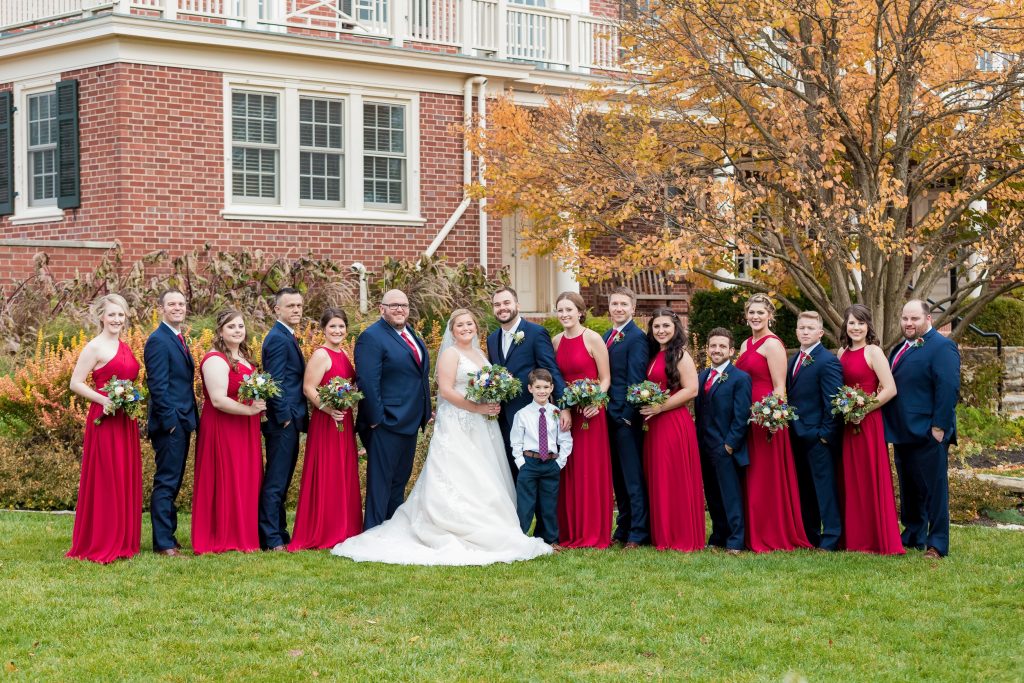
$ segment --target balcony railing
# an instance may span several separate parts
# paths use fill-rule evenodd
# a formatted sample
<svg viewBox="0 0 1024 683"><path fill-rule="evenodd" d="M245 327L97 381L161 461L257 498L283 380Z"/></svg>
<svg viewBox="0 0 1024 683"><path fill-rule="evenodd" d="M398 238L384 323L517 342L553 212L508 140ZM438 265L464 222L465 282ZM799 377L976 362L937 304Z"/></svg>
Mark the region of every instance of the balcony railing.
<svg viewBox="0 0 1024 683"><path fill-rule="evenodd" d="M524 5L506 0L0 0L0 32L38 24L106 12L149 16L171 20L192 20L250 29L344 39L348 36L365 36L397 47L408 46L532 63L544 68L586 72L594 70L617 71L619 56L619 33L616 21L589 15Z"/></svg>

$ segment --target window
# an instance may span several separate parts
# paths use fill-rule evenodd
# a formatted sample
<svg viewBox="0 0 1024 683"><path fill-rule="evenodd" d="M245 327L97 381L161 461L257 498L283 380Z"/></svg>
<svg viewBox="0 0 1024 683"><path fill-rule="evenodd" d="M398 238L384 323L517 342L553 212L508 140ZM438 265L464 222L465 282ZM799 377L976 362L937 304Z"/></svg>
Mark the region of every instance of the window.
<svg viewBox="0 0 1024 683"><path fill-rule="evenodd" d="M344 192L344 160L343 101L302 97L299 109L300 117L300 166L299 187L300 199L303 203L332 205L339 206L343 204Z"/></svg>
<svg viewBox="0 0 1024 683"><path fill-rule="evenodd" d="M769 261L770 257L763 254L755 250L745 254L741 253L737 253L736 258L736 276L739 278L748 279L752 277L753 270L761 270Z"/></svg>
<svg viewBox="0 0 1024 683"><path fill-rule="evenodd" d="M274 94L243 92L233 92L232 97L232 193L234 197L251 202L275 202L278 198L279 137L278 128L278 96Z"/></svg>
<svg viewBox="0 0 1024 683"><path fill-rule="evenodd" d="M58 183L57 154L58 133L56 91L52 91L28 96L27 134L29 206L55 206L57 202Z"/></svg>
<svg viewBox="0 0 1024 683"><path fill-rule="evenodd" d="M364 204L371 207L392 208L404 208L406 177L405 106L367 102L363 109L364 158L363 165Z"/></svg>

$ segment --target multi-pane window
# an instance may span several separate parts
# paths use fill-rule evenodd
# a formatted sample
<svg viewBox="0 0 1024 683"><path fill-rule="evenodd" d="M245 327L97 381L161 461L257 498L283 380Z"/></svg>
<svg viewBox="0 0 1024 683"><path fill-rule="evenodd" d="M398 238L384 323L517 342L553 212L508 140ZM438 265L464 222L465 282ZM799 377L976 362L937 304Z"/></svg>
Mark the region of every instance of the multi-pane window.
<svg viewBox="0 0 1024 683"><path fill-rule="evenodd" d="M406 147L406 108L402 105L375 103L365 103L363 109L363 127L364 153L363 170L364 202L368 207L405 208L407 158Z"/></svg>
<svg viewBox="0 0 1024 683"><path fill-rule="evenodd" d="M344 165L343 146L343 104L341 100L302 97L299 101L300 150L299 187L300 200L305 203L341 205L343 201L343 169Z"/></svg>
<svg viewBox="0 0 1024 683"><path fill-rule="evenodd" d="M279 123L278 96L274 94L245 92L233 92L232 97L232 193L234 197L252 201L274 201L278 198L279 140Z"/></svg>
<svg viewBox="0 0 1024 683"><path fill-rule="evenodd" d="M56 204L58 171L57 164L57 147L58 137L56 92L52 91L28 96L28 138L29 206L42 206Z"/></svg>

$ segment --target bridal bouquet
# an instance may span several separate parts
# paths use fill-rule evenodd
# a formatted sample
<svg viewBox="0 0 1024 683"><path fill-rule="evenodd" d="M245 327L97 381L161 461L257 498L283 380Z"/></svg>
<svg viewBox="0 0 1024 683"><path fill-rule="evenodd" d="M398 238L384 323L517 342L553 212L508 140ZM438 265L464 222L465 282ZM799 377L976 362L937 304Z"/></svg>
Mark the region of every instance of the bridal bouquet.
<svg viewBox="0 0 1024 683"><path fill-rule="evenodd" d="M771 441L772 436L778 431L788 426L790 422L799 419L795 409L783 399L774 394L770 394L759 401L755 402L751 407L751 415L747 422L763 427L768 431L767 440Z"/></svg>
<svg viewBox="0 0 1024 683"><path fill-rule="evenodd" d="M119 380L115 375L100 389L111 401L110 405L104 408L103 416L96 418L93 423L99 426L104 416L113 415L119 410L123 411L130 419L137 419L143 416L145 412L143 402L145 398L145 389L141 385L137 386L130 380Z"/></svg>
<svg viewBox="0 0 1024 683"><path fill-rule="evenodd" d="M470 374L465 398L478 403L501 403L516 397L522 392L522 385L520 380L515 377L504 367L497 365L490 365ZM491 420L496 420L498 416L487 416Z"/></svg>
<svg viewBox="0 0 1024 683"><path fill-rule="evenodd" d="M335 376L327 384L320 386L317 391L320 404L334 410L342 411L351 409L365 396L359 391L355 384L340 376ZM344 421L336 421L335 425L338 431L344 431Z"/></svg>
<svg viewBox="0 0 1024 683"><path fill-rule="evenodd" d="M238 392L239 400L246 401L264 400L280 396L281 390L277 382L273 379L269 373L254 373L252 374L243 376L243 381L240 386Z"/></svg>
<svg viewBox="0 0 1024 683"><path fill-rule="evenodd" d="M591 406L600 408L607 405L609 401L607 393L601 390L599 382L595 380L585 378L572 381L566 387L559 402L559 407L566 409L575 407L581 410ZM588 421L585 417L582 426L583 430L589 429Z"/></svg>
<svg viewBox="0 0 1024 683"><path fill-rule="evenodd" d="M854 434L859 434L861 429L859 424L877 402L875 395L867 393L859 387L843 385L836 394L831 397L831 414L842 416L845 424L854 423Z"/></svg>
<svg viewBox="0 0 1024 683"><path fill-rule="evenodd" d="M632 385L627 388L626 400L630 403L641 407L651 405L660 405L666 402L670 394L662 389L658 384L649 380ZM648 431L648 426L645 420L643 427L643 431Z"/></svg>

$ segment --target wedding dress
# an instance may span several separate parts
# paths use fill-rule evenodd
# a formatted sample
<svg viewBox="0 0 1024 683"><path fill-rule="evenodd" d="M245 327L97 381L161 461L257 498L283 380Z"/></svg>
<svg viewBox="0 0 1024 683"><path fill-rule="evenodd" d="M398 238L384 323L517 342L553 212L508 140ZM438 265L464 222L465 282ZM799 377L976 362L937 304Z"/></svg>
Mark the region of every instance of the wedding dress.
<svg viewBox="0 0 1024 683"><path fill-rule="evenodd" d="M439 397L434 430L424 467L409 497L389 521L334 546L332 554L360 561L415 565L477 565L524 560L551 553L552 549L540 539L526 536L521 532L515 506L515 492L497 421L459 408ZM459 352L455 389L465 396L468 375L482 367Z"/></svg>

